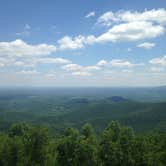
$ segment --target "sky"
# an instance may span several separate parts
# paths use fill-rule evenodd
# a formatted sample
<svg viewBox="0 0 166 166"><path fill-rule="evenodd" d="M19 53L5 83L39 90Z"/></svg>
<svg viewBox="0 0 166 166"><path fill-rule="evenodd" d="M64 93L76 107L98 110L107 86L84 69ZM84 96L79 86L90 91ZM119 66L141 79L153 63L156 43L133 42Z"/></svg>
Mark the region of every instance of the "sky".
<svg viewBox="0 0 166 166"><path fill-rule="evenodd" d="M166 0L108 0L58 0L0 0L0 86L50 86L61 87L98 86L102 87L127 86L159 86L166 85Z"/></svg>

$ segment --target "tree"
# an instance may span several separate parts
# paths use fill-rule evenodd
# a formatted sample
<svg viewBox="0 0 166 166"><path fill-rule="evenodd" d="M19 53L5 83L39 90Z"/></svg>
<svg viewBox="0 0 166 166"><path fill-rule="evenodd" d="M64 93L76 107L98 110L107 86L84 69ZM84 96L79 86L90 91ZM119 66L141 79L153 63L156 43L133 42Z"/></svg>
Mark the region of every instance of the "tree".
<svg viewBox="0 0 166 166"><path fill-rule="evenodd" d="M20 124L21 123L15 123L17 124L14 123L9 130L9 136L11 137L18 136L22 136L28 131L29 127L28 125L24 123Z"/></svg>
<svg viewBox="0 0 166 166"><path fill-rule="evenodd" d="M18 165L20 163L22 147L22 143L20 139L21 138L11 138L6 135L0 137L0 165L5 166L12 166L10 165L14 166Z"/></svg>
<svg viewBox="0 0 166 166"><path fill-rule="evenodd" d="M59 166L75 166L77 165L76 160L76 149L78 146L78 140L79 134L78 130L71 128L69 128L65 130L64 135L65 136L62 136L59 140L59 142L57 146L57 161Z"/></svg>
<svg viewBox="0 0 166 166"><path fill-rule="evenodd" d="M77 161L78 165L83 166L85 165L88 166L94 165L93 166L97 165L97 142L95 134L93 128L90 124L85 124L82 128L82 134L79 139L78 149L77 147L76 151L77 157Z"/></svg>
<svg viewBox="0 0 166 166"><path fill-rule="evenodd" d="M29 130L23 138L24 148L24 161L23 161L25 166L27 165L28 166L45 166L45 164L47 160L47 152L48 138L48 130L44 128L38 127L37 127Z"/></svg>
<svg viewBox="0 0 166 166"><path fill-rule="evenodd" d="M99 150L99 157L101 161L102 165L107 166L111 165L114 166L118 166L122 165L125 166L132 165L133 162L131 154L131 150L132 140L134 139L134 135L132 130L131 129L126 127L122 127L118 122L112 121L104 131L101 140Z"/></svg>

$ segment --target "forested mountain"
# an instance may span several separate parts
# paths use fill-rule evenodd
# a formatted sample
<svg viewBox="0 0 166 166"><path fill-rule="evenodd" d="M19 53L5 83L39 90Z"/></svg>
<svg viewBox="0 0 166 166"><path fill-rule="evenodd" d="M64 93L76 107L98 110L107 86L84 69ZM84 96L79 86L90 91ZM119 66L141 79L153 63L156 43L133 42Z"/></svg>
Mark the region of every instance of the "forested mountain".
<svg viewBox="0 0 166 166"><path fill-rule="evenodd" d="M97 133L103 130L106 126L111 120L117 120L126 125L133 127L135 131L140 133L145 132L156 129L166 131L166 98L161 96L165 94L165 88L158 88L152 89L151 94L148 87L144 92L140 93L140 89L135 90L131 88L128 92L128 96L126 88L121 91L119 89L108 89L105 93L99 89L86 89L65 89L61 90L51 89L47 91L47 89L39 90L40 89L28 90L13 90L7 91L1 90L0 99L0 128L5 131L13 122L24 122L32 124L37 124L44 125L51 128L53 132L57 133L57 131L60 132L67 126L79 128L86 123L91 123ZM143 98L145 93L149 95L148 99L143 102L136 98ZM161 92L160 101L157 97L154 102L154 96L158 96L160 95ZM136 97L130 98L135 93ZM118 96L121 92L122 96Z"/></svg>

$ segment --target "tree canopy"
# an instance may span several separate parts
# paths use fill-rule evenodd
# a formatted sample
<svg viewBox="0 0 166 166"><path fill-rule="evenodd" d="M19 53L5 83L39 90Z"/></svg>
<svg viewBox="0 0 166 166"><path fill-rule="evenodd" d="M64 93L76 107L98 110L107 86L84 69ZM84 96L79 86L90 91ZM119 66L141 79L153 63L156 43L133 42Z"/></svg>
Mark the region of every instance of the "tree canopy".
<svg viewBox="0 0 166 166"><path fill-rule="evenodd" d="M47 128L39 126L30 126L26 124L13 124L7 133L1 132L0 137L0 166L166 166L166 133L162 132L151 132L145 135L136 135L132 128L124 126L119 123L113 120L105 129L100 135L96 135L93 128L90 124L85 124L81 130L73 128L66 128L62 134L57 136L51 134Z"/></svg>

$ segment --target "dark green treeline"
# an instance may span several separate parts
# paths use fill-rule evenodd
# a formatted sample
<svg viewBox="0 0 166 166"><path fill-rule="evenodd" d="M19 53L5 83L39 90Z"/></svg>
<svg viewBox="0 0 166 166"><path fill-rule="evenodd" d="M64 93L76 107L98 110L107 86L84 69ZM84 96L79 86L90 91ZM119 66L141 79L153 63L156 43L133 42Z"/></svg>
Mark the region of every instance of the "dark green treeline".
<svg viewBox="0 0 166 166"><path fill-rule="evenodd" d="M59 136L52 136L47 129L43 127L29 126L25 124L15 124L10 128L8 133L0 133L0 166L166 166L166 133L156 132L150 133L146 135L135 135L132 129L128 127L120 125L118 122L112 121L108 126L103 132L100 136L96 136L93 129L91 125L87 124L83 126L81 132L73 128L67 128L64 133Z"/></svg>

